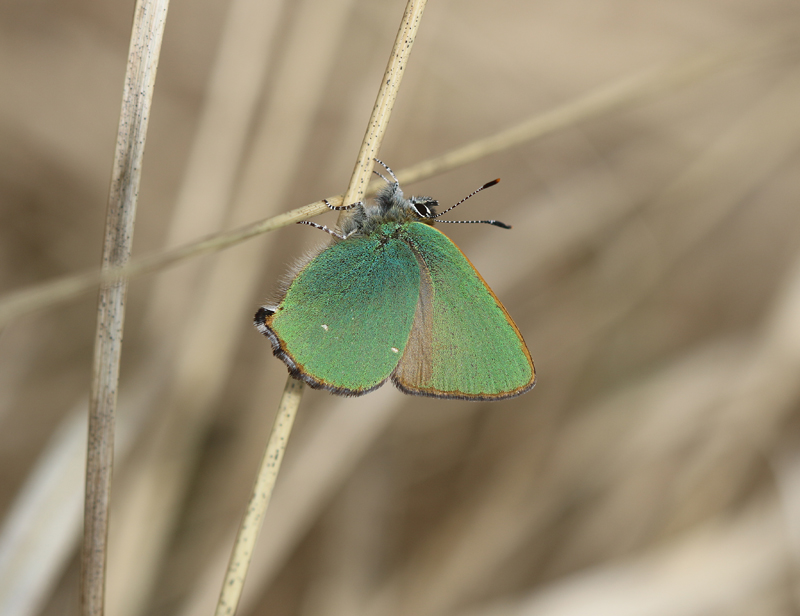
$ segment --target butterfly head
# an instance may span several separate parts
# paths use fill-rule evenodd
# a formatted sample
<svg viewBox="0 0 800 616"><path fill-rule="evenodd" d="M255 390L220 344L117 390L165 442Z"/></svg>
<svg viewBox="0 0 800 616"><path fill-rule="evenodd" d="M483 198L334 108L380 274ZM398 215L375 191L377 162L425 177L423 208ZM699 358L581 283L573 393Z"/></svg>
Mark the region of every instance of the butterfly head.
<svg viewBox="0 0 800 616"><path fill-rule="evenodd" d="M386 186L376 195L374 215L382 219L395 220L400 222L413 221L426 222L431 225L436 217L436 209L439 205L437 200L427 196L413 196L409 198L405 197L402 190L397 183L391 183Z"/></svg>
<svg viewBox="0 0 800 616"><path fill-rule="evenodd" d="M373 205L366 206L362 201L340 209L351 209L352 213L342 224L341 235L333 234L341 239L345 239L353 235L360 236L368 235L374 232L385 223L397 223L420 222L432 226L434 222L459 223L485 223L507 229L511 227L497 220L437 220L442 215L452 210L477 193L498 183L499 179L493 180L485 184L442 212L436 212L439 205L437 200L427 196L419 196L405 197L396 176L388 166L378 159L374 159L384 168L391 178L391 180L378 171L372 171L387 183L377 194Z"/></svg>
<svg viewBox="0 0 800 616"><path fill-rule="evenodd" d="M379 191L371 205L361 206L355 209L342 225L342 230L345 235L352 233L356 235L368 235L383 223L394 222L401 224L414 221L432 225L436 216L436 208L439 202L431 197L423 196L405 197L398 183L394 182L388 184Z"/></svg>

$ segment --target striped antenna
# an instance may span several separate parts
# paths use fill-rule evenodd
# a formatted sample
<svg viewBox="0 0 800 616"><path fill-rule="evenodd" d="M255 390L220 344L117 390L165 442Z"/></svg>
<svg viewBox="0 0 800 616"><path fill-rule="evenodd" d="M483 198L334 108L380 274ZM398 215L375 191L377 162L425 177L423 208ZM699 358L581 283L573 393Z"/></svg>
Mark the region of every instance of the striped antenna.
<svg viewBox="0 0 800 616"><path fill-rule="evenodd" d="M466 224L474 224L479 223L490 224L502 228L507 229L511 229L512 227L500 221L496 220L459 220L455 221L451 220L440 220L436 223Z"/></svg>
<svg viewBox="0 0 800 616"><path fill-rule="evenodd" d="M437 214L434 218L437 218L448 212L452 210L463 203L467 200L483 190L493 186L499 183L500 179L498 178L489 182L488 182L479 188L468 195L452 206L445 210ZM438 221L441 222L488 222L486 221Z"/></svg>

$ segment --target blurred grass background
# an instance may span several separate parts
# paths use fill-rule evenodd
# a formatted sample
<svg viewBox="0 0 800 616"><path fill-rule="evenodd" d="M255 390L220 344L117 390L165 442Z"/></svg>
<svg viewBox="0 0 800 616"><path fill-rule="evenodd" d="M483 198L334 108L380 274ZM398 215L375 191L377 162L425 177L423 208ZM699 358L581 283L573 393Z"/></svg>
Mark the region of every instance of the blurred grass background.
<svg viewBox="0 0 800 616"><path fill-rule="evenodd" d="M397 170L485 136L639 71L714 51L738 56L693 84L405 188L451 204L494 176L503 183L462 206L461 218L495 217L515 226L511 232L474 225L446 228L514 316L535 358L540 382L530 394L506 402L472 403L406 397L388 387L358 400L307 390L246 589L241 615L369 616L764 615L800 614L800 206L800 76L796 41L800 6L787 0L515 1L496 3L445 0L429 4L380 157ZM293 226L131 284L128 296L110 545L108 614L114 616L210 614L285 378L285 369L251 325L252 315L296 257L326 238L309 228ZM174 2L170 8L145 157L134 254L149 253L339 193L346 186L404 3L349 0ZM0 7L0 283L4 292L98 265L132 6L88 0L5 2ZM76 614L84 428L96 299L88 297L18 319L0 336L0 616Z"/></svg>

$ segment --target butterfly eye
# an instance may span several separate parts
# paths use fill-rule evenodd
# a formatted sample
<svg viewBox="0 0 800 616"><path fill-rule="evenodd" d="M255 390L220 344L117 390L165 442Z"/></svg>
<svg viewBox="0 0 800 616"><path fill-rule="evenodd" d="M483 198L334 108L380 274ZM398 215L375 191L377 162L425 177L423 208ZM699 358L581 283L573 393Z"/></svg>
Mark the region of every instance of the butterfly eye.
<svg viewBox="0 0 800 616"><path fill-rule="evenodd" d="M433 218L436 216L432 208L437 206L438 202L435 200L426 198L423 200L411 200L410 203L419 217L423 218Z"/></svg>
<svg viewBox="0 0 800 616"><path fill-rule="evenodd" d="M430 216L430 212L429 208L425 205L421 203L413 203L412 205L417 214L421 217L426 218Z"/></svg>

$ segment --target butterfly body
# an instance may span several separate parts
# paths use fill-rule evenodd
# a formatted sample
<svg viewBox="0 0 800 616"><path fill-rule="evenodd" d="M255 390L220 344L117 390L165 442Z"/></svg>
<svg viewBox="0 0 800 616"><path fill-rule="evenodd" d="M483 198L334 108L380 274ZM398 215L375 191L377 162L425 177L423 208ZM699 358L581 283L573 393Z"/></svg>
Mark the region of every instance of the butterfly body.
<svg viewBox="0 0 800 616"><path fill-rule="evenodd" d="M382 190L371 207L359 204L355 212L342 223L340 238L302 266L276 307L264 307L256 314L256 327L271 340L274 352L287 366L291 374L312 386L343 395L362 395L377 388L389 379L403 392L436 397L481 400L509 398L529 390L535 383L534 366L524 342L508 313L461 251L445 235L433 227L437 202L425 196L406 199L395 181Z"/></svg>

